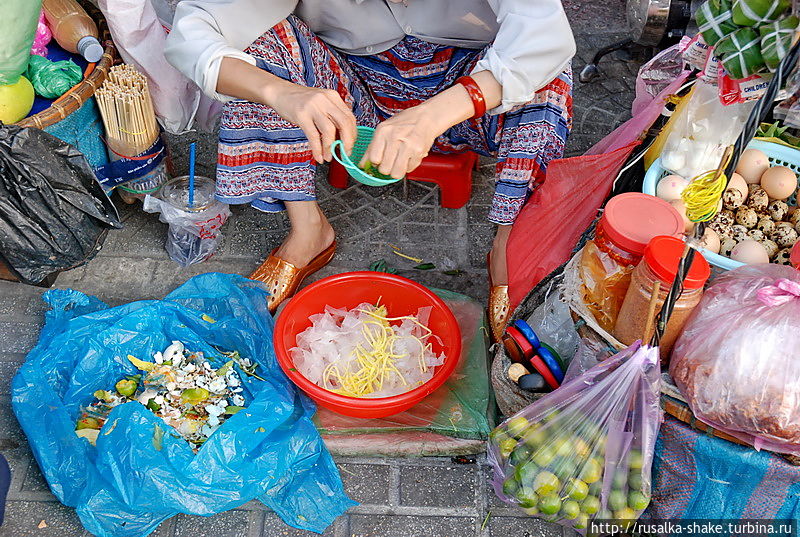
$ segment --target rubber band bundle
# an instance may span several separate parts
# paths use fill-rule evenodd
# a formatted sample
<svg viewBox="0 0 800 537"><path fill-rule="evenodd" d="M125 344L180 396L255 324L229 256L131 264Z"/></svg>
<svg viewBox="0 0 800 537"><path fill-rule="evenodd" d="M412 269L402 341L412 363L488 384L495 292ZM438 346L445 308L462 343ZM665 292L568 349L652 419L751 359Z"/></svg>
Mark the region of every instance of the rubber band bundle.
<svg viewBox="0 0 800 537"><path fill-rule="evenodd" d="M290 351L296 368L307 378L322 388L338 394L353 397L387 397L404 393L424 384L433 377L435 367L444 364L444 355L436 355L429 340L435 337L426 324L431 308L421 308L415 316L390 317L386 307L363 303L350 310L327 307L325 312L311 316L312 325L297 336L297 346Z"/></svg>
<svg viewBox="0 0 800 537"><path fill-rule="evenodd" d="M106 129L107 142L111 150L123 157L133 157L143 153L153 146L160 133L146 77L129 65L123 64L112 67L105 82L95 94Z"/></svg>

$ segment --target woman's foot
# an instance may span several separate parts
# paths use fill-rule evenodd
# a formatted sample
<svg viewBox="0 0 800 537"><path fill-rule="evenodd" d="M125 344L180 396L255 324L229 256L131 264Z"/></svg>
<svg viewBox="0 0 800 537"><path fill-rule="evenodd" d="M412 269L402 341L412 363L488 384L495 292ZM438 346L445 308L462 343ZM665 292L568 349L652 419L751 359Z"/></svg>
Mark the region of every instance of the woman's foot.
<svg viewBox="0 0 800 537"><path fill-rule="evenodd" d="M310 202L294 202L305 204L298 207L289 201L287 207L291 224L290 230L286 238L273 255L299 268L306 266L309 262L331 245L335 239L335 233L332 227L315 202L312 206L304 205Z"/></svg>
<svg viewBox="0 0 800 537"><path fill-rule="evenodd" d="M263 282L269 292L268 307L271 312L275 311L280 303L294 294L304 279L329 263L334 256L336 244L334 230L315 202L287 202L287 210L292 228L283 243L271 253L260 267L250 275L251 279Z"/></svg>
<svg viewBox="0 0 800 537"><path fill-rule="evenodd" d="M491 252L487 255L487 266L490 286L488 308L488 314L493 342L499 342L506 328L510 312L510 305L508 291L508 278L506 256L508 238L510 234L511 226L499 226L495 238Z"/></svg>

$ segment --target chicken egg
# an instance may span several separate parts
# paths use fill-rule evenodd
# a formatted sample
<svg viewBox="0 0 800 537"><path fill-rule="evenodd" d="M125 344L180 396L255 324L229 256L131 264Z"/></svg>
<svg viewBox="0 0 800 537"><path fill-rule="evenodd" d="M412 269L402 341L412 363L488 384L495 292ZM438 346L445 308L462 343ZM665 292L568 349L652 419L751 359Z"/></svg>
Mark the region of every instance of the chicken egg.
<svg viewBox="0 0 800 537"><path fill-rule="evenodd" d="M700 240L701 244L705 249L710 251L714 253L719 253L721 245L720 237L714 230L710 228L706 228L703 236Z"/></svg>
<svg viewBox="0 0 800 537"><path fill-rule="evenodd" d="M798 184L796 175L790 168L782 166L775 166L765 171L762 176L760 181L762 187L771 199L778 200L784 200L793 194L797 188Z"/></svg>
<svg viewBox="0 0 800 537"><path fill-rule="evenodd" d="M736 245L731 252L731 258L737 261L748 264L752 264L769 263L769 256L765 248L758 242L754 240L745 240Z"/></svg>
<svg viewBox="0 0 800 537"><path fill-rule="evenodd" d="M656 191L657 197L669 202L673 200L680 199L682 191L688 186L689 181L677 175L667 175L659 181Z"/></svg>
<svg viewBox="0 0 800 537"><path fill-rule="evenodd" d="M742 176L738 173L733 173L730 179L728 184L727 189L734 189L739 190L742 194L743 198L746 199L749 193L747 183Z"/></svg>
<svg viewBox="0 0 800 537"><path fill-rule="evenodd" d="M759 183L762 175L770 166L769 160L765 153L756 149L747 149L742 153L735 171L749 184L754 184Z"/></svg>
<svg viewBox="0 0 800 537"><path fill-rule="evenodd" d="M685 233L689 233L695 228L695 223L690 220L689 219L686 214L686 206L682 199L676 199L669 202L678 212L681 216L684 222L684 228Z"/></svg>

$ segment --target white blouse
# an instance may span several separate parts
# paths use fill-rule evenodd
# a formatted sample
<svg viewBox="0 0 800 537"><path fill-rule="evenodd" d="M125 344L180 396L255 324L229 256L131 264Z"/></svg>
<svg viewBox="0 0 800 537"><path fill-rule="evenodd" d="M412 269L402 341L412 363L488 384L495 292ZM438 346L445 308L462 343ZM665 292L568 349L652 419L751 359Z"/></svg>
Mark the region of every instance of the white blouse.
<svg viewBox="0 0 800 537"><path fill-rule="evenodd" d="M535 92L545 86L565 69L576 51L574 39L560 0L244 0L183 0L177 7L172 31L167 39L166 56L170 63L192 80L209 96L224 101L232 98L215 92L222 57L235 57L255 65L255 59L242 51L270 28L292 13L307 23L318 37L337 50L354 55L376 54L389 49L408 35L437 44L476 49L492 44L473 72L489 70L503 87L502 104L489 113L501 113L531 100Z"/></svg>

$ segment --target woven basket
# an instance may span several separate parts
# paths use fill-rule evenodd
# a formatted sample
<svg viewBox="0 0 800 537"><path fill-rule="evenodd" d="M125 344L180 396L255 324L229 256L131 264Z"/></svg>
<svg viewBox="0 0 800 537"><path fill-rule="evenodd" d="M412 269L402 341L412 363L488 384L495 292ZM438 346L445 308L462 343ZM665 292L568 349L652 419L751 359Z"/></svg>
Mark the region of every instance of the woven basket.
<svg viewBox="0 0 800 537"><path fill-rule="evenodd" d="M60 121L79 109L86 101L92 97L105 80L110 68L119 58L106 22L101 11L88 0L77 0L86 11L96 22L100 33L100 40L105 48L103 56L86 78L69 90L48 108L36 114L19 121L17 125L24 127L31 127L43 129Z"/></svg>

